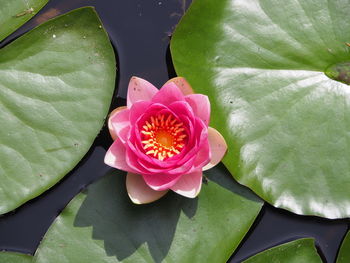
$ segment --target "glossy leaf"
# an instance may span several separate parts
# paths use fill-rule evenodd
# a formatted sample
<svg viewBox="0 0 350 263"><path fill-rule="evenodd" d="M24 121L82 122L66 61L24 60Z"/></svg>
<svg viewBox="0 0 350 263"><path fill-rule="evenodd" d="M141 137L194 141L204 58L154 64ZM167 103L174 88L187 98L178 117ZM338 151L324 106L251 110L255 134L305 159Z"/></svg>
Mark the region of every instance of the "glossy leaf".
<svg viewBox="0 0 350 263"><path fill-rule="evenodd" d="M0 41L2 40L13 32L31 18L49 1L47 0L0 0Z"/></svg>
<svg viewBox="0 0 350 263"><path fill-rule="evenodd" d="M349 263L350 261L350 232L348 232L344 239L339 251L337 259L337 263Z"/></svg>
<svg viewBox="0 0 350 263"><path fill-rule="evenodd" d="M33 256L24 254L11 252L3 251L4 252L0 252L0 262L9 263L31 263L33 259Z"/></svg>
<svg viewBox="0 0 350 263"><path fill-rule="evenodd" d="M229 147L224 163L236 179L253 190L264 199L275 206L283 208L299 214L316 215L331 218L350 217L349 191L350 183L350 149L348 145L350 141L350 86L326 77L324 71L328 69L327 75L340 81L346 82L349 67L343 62L350 62L350 48L347 44L350 40L350 29L349 24L350 0L335 1L289 0L284 1L264 0L226 0L220 1L203 0L194 2L174 33L171 44L172 55L177 74L186 78L197 93L208 94L212 105L211 126L216 128L225 137Z"/></svg>
<svg viewBox="0 0 350 263"><path fill-rule="evenodd" d="M114 88L115 76L115 56L108 38L96 14L92 8L82 8L43 24L0 50L0 196L0 213L5 213L17 207L30 199L39 195L56 183L72 169L74 168L87 152L101 128L108 111Z"/></svg>
<svg viewBox="0 0 350 263"><path fill-rule="evenodd" d="M260 253L244 261L244 263L267 263L265 262L274 263L281 263L279 262L288 263L303 263L301 262L310 263L323 263L317 252L315 248L313 239L307 238L309 239L301 239L290 242L271 248Z"/></svg>
<svg viewBox="0 0 350 263"><path fill-rule="evenodd" d="M221 166L205 173L211 178L208 183L203 185L202 190L198 198L194 199L185 198L170 192L159 200L153 203L145 205L136 205L131 202L126 191L124 174L115 170L89 187L86 192L77 196L55 221L44 238L35 255L35 262L58 262L62 263L75 262L220 262L226 262L251 226L261 207L262 203L248 190L234 182L225 168Z"/></svg>

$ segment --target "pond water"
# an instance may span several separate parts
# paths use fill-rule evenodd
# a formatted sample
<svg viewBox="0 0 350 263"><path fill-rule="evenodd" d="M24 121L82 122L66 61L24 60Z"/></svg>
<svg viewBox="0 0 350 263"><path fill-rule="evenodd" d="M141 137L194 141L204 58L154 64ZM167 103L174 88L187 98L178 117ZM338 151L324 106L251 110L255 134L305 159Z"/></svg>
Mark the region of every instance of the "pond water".
<svg viewBox="0 0 350 263"><path fill-rule="evenodd" d="M189 5L191 1L181 0L113 0L51 0L49 4L32 20L0 44L0 47L5 45L17 37L35 26L52 17L82 6L94 6L98 12L116 50L118 55L118 65L117 90L111 108L125 104L126 88L130 77L135 75L146 79L160 87L164 82L175 75L169 51L169 41L174 28ZM41 239L54 219L71 199L88 184L105 174L109 169L103 162L105 150L111 143L107 130L103 129L89 152L78 166L57 185L42 195L19 208L15 211L0 217L0 250L8 250L26 253L34 253ZM253 227L229 262L236 263L260 251L273 246L302 237L315 237L317 247L325 262L334 262L341 242L348 228L348 220L328 220L315 217L298 216L280 209L276 209L269 205L265 205Z"/></svg>

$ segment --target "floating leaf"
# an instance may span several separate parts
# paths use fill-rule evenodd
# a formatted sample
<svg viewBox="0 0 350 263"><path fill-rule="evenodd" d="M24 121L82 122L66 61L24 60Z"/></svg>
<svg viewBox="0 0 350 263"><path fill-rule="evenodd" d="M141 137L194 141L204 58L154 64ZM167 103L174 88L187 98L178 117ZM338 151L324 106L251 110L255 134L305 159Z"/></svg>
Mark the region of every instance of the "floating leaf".
<svg viewBox="0 0 350 263"><path fill-rule="evenodd" d="M281 262L286 263L299 263L303 262L312 263L323 263L317 252L315 248L313 239L308 238L306 239L301 239L286 243L266 250L248 259L243 263L264 263L268 262L273 263L277 263Z"/></svg>
<svg viewBox="0 0 350 263"><path fill-rule="evenodd" d="M248 190L234 182L225 168L222 166L206 172L210 179L208 183L203 185L202 190L198 198L194 199L185 198L170 192L160 200L148 205L136 205L131 203L127 194L125 184L125 177L122 173L115 170L89 187L86 193L77 196L55 221L44 238L35 256L35 262L121 262L226 262L251 226L261 207L262 203Z"/></svg>
<svg viewBox="0 0 350 263"><path fill-rule="evenodd" d="M350 87L339 81L347 82L347 77L350 59L350 29L349 24L350 0L336 1L289 0L283 1L261 0L226 0L220 1L202 0L194 2L174 33L171 44L171 49L177 74L186 77L196 92L208 94L212 104L212 116L210 125L218 129L227 140L229 149L224 163L239 182L251 188L261 197L275 206L287 209L298 214L315 215L331 218L350 217L349 191L350 183L350 116Z"/></svg>
<svg viewBox="0 0 350 263"><path fill-rule="evenodd" d="M350 232L348 232L344 239L339 252L338 255L337 259L337 263L349 263L350 261Z"/></svg>
<svg viewBox="0 0 350 263"><path fill-rule="evenodd" d="M107 35L101 26L101 22L92 8L82 8L52 20L36 28L0 50L0 195L0 213L5 213L15 208L32 198L36 197L55 184L72 169L76 166L89 149L102 126L109 107L114 88L115 76L115 56Z"/></svg>
<svg viewBox="0 0 350 263"><path fill-rule="evenodd" d="M2 40L13 32L31 18L49 1L47 0L0 0L0 41Z"/></svg>
<svg viewBox="0 0 350 263"><path fill-rule="evenodd" d="M31 263L33 258L33 256L24 254L16 253L12 252L8 252L2 251L4 252L0 252L0 262L9 263Z"/></svg>

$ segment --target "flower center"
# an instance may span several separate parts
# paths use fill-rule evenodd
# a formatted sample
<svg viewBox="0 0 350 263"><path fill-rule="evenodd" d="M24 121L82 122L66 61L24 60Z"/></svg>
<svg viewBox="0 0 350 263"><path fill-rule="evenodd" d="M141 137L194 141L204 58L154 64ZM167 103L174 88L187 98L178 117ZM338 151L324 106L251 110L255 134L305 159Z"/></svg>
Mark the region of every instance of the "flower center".
<svg viewBox="0 0 350 263"><path fill-rule="evenodd" d="M179 120L172 115L161 114L157 116L152 116L146 121L142 127L141 134L143 147L147 155L149 155L162 161L175 155L179 154L186 143L187 134L186 133L183 122Z"/></svg>

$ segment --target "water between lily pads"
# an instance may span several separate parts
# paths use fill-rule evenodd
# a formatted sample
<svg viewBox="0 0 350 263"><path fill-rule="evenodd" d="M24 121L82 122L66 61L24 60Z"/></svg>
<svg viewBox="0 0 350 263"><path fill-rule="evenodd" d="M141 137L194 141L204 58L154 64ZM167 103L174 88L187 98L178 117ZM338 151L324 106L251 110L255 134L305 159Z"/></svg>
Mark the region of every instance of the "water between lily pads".
<svg viewBox="0 0 350 263"><path fill-rule="evenodd" d="M168 47L171 35L176 25L190 3L190 0L126 0L111 1L107 0L51 0L47 6L42 10L28 23L0 44L0 48L32 28L52 17L82 6L94 6L99 14L106 29L118 54L118 73L117 90L111 108L125 104L126 89L129 78L134 75L147 79L159 87L169 78L175 76ZM78 166L57 185L42 195L12 212L0 217L0 250L8 250L26 253L34 253L41 239L54 219L71 199L87 185L108 172L109 168L103 164L103 159L106 149L112 143L105 127L88 153ZM252 255L269 247L302 237L315 237L317 247L325 262L334 262L340 243L348 228L347 220L328 220L315 217L298 216L288 212L265 205L256 222L238 249L227 262L239 262Z"/></svg>

